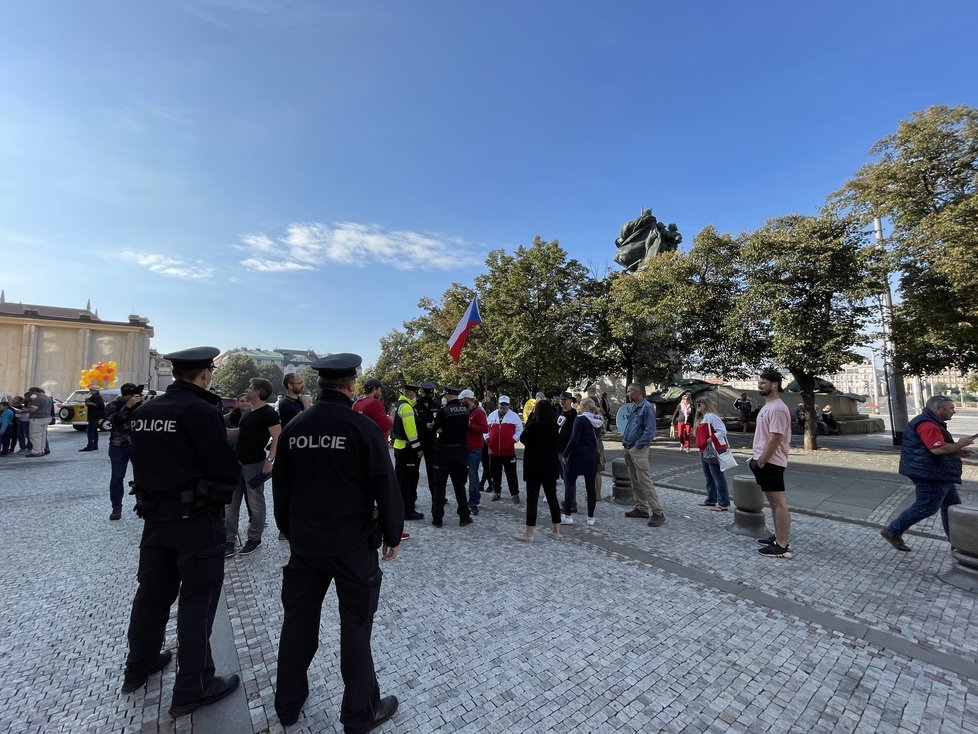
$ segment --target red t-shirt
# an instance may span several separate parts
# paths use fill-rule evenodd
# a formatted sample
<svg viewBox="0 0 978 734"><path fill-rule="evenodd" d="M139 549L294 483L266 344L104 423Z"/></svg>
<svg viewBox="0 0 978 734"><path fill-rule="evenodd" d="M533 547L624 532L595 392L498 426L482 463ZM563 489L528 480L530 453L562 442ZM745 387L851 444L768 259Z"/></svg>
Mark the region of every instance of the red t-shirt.
<svg viewBox="0 0 978 734"><path fill-rule="evenodd" d="M372 420L379 428L383 436L384 444L388 444L388 433L394 423L389 417L384 408L382 401L370 396L364 396L357 400L353 406L353 410L361 413Z"/></svg>
<svg viewBox="0 0 978 734"><path fill-rule="evenodd" d="M929 449L938 448L946 443L943 433L937 424L926 421L919 424L916 429L918 435L925 446Z"/></svg>

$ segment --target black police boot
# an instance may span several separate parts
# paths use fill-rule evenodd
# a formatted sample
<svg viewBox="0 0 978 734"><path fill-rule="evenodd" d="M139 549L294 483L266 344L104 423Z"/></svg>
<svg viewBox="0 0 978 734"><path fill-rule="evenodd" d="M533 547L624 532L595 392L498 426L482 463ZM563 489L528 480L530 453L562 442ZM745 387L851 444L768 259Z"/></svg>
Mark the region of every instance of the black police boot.
<svg viewBox="0 0 978 734"><path fill-rule="evenodd" d="M122 517L122 507L113 507L113 508L109 517L110 520L120 520Z"/></svg>
<svg viewBox="0 0 978 734"><path fill-rule="evenodd" d="M172 652L169 650L163 650L159 655L157 661L146 670L137 672L127 670L124 677L124 681L121 689L123 693L130 693L135 691L145 685L149 676L164 669L168 665L172 658Z"/></svg>
<svg viewBox="0 0 978 734"><path fill-rule="evenodd" d="M173 702L169 709L169 714L174 717L179 717L191 713L199 708L216 702L226 697L235 691L240 683L239 675L233 674L229 676L215 676L211 683L205 691L203 696L193 701L179 705Z"/></svg>

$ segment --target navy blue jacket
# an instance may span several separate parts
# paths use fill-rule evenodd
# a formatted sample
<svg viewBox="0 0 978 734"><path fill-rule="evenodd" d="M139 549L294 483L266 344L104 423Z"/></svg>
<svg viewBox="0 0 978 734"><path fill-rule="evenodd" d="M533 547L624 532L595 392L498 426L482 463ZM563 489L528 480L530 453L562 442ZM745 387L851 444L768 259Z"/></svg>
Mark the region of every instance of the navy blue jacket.
<svg viewBox="0 0 978 734"><path fill-rule="evenodd" d="M567 467L571 473L583 475L594 475L597 471L597 443L594 430L590 420L585 415L579 415L574 421L570 439L562 453L563 457L567 460Z"/></svg>
<svg viewBox="0 0 978 734"><path fill-rule="evenodd" d="M962 464L960 456L956 453L935 455L924 445L916 430L921 423L928 422L936 424L940 428L946 443L954 443L954 439L947 430L945 423L926 407L923 412L911 420L903 434L899 473L917 482L961 484Z"/></svg>

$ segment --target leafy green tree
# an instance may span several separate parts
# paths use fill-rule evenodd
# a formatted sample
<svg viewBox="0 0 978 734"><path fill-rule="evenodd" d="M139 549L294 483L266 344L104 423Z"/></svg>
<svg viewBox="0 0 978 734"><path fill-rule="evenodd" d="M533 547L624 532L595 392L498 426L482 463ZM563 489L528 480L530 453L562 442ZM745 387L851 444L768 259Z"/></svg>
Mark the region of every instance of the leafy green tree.
<svg viewBox="0 0 978 734"><path fill-rule="evenodd" d="M767 334L766 344L760 352L790 371L799 385L806 413L804 446L811 450L817 449L814 395L817 376L837 372L843 364L861 359L855 348L865 342L864 327L872 317L872 298L880 284L874 265L875 248L868 244L865 230L855 221L830 217L787 216L771 220L749 236L742 252L746 288L737 299L733 314L740 323L757 325L758 335Z"/></svg>
<svg viewBox="0 0 978 734"><path fill-rule="evenodd" d="M303 392L309 394L314 402L317 398L319 393L318 384L319 374L307 364L299 371L303 384Z"/></svg>
<svg viewBox="0 0 978 734"><path fill-rule="evenodd" d="M849 209L865 223L876 216L888 219L893 230L887 244L900 277L899 302L894 306L892 324L896 364L907 374L928 374L951 366L963 371L978 367L978 110L963 105L958 107L934 106L913 114L911 119L900 123L895 133L878 140L869 153L877 158L861 168L847 184L830 198L829 206L836 210Z"/></svg>
<svg viewBox="0 0 978 734"><path fill-rule="evenodd" d="M243 392L247 387L250 379L259 376L259 371L253 360L242 353L235 353L226 358L221 365L215 372L211 387L211 389L226 397L235 397Z"/></svg>
<svg viewBox="0 0 978 734"><path fill-rule="evenodd" d="M504 382L521 386L520 394L528 398L540 389L549 392L593 373L588 340L581 330L582 316L580 305L583 281L589 276L583 265L575 259L570 259L557 241L547 242L537 236L529 247L520 245L512 256L501 249L490 252L486 262L488 272L475 278L479 294L486 350L479 353L499 366Z"/></svg>
<svg viewBox="0 0 978 734"><path fill-rule="evenodd" d="M274 400L276 395L284 394L285 390L283 383L284 372L278 365L269 363L261 366L257 368L257 377L268 380L272 386L272 395L271 400Z"/></svg>

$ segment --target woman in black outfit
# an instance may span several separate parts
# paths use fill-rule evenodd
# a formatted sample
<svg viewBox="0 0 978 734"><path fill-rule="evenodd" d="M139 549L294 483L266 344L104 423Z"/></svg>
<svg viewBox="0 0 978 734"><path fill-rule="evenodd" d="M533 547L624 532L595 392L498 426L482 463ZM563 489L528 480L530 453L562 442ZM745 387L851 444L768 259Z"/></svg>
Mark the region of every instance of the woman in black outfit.
<svg viewBox="0 0 978 734"><path fill-rule="evenodd" d="M524 533L517 535L515 539L526 542L533 542L539 495L542 485L549 506L552 525L551 537L560 538L560 512L556 491L556 485L560 472L558 453L558 430L552 404L546 399L538 400L520 438L525 448L523 457L524 477L527 498L526 513L526 527Z"/></svg>

